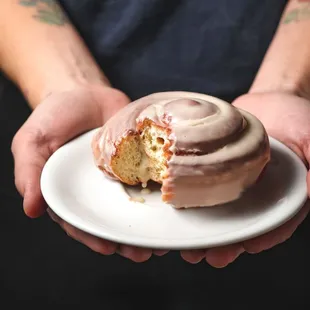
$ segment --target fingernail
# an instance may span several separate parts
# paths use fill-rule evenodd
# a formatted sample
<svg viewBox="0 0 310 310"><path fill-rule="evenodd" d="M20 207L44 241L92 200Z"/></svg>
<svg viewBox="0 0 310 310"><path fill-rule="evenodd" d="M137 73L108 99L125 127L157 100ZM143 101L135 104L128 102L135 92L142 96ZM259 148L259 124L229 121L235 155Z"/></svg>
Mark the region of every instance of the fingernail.
<svg viewBox="0 0 310 310"><path fill-rule="evenodd" d="M245 252L244 248L241 246L240 246L231 257L231 259L227 265L233 263L239 256Z"/></svg>
<svg viewBox="0 0 310 310"><path fill-rule="evenodd" d="M245 252L244 248L240 245L241 246L234 246L233 250L230 246L230 249L223 252L218 252L218 250L214 249L207 251L206 256L206 261L214 267L219 268L223 268L227 266L236 260L241 254Z"/></svg>
<svg viewBox="0 0 310 310"><path fill-rule="evenodd" d="M151 250L143 249L139 249L134 247L128 246L120 246L118 253L119 254L122 256L131 260L138 263L144 262L151 258L152 254L152 252Z"/></svg>
<svg viewBox="0 0 310 310"><path fill-rule="evenodd" d="M50 212L48 213L50 217L53 221L57 223L58 222L58 218L54 213Z"/></svg>
<svg viewBox="0 0 310 310"><path fill-rule="evenodd" d="M235 254L235 259L237 259L240 255L244 253L245 251L243 247L244 246L240 246L239 250L238 248Z"/></svg>
<svg viewBox="0 0 310 310"><path fill-rule="evenodd" d="M197 264L201 262L204 257L205 259L205 253L207 253L203 250L190 250L188 251L182 251L181 254L182 258L186 261L192 264Z"/></svg>
<svg viewBox="0 0 310 310"><path fill-rule="evenodd" d="M153 250L153 254L157 256L162 256L166 255L169 251L167 250Z"/></svg>

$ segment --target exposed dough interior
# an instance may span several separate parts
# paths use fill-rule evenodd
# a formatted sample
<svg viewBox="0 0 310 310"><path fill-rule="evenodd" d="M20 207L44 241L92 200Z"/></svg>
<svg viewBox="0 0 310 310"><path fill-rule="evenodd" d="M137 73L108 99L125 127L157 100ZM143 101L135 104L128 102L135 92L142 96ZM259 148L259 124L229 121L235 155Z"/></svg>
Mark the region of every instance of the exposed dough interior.
<svg viewBox="0 0 310 310"><path fill-rule="evenodd" d="M172 143L168 138L167 130L155 125L146 119L143 124L139 133L136 133L123 138L119 146L117 154L112 160L112 168L114 172L122 181L132 185L141 183L145 186L149 179L161 184L166 175L167 169L167 161L170 156L169 147Z"/></svg>

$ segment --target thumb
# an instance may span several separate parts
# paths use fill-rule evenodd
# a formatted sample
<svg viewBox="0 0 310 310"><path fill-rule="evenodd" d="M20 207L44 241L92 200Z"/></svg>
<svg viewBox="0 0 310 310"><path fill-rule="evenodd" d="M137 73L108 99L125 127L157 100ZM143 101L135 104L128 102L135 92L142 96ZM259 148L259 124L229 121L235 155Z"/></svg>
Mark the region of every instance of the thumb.
<svg viewBox="0 0 310 310"><path fill-rule="evenodd" d="M14 159L14 171L16 188L24 199L23 204L24 211L27 216L34 218L41 216L43 214L47 207L40 189L40 181L42 169L50 155L48 151L48 147L43 144L40 144L37 136L28 136L24 134L18 134L14 139L12 145L12 151Z"/></svg>
<svg viewBox="0 0 310 310"><path fill-rule="evenodd" d="M304 148L304 152L306 160L306 165L308 169L307 179L307 183L308 195L310 198L310 169L309 171L310 163L310 145L307 143Z"/></svg>

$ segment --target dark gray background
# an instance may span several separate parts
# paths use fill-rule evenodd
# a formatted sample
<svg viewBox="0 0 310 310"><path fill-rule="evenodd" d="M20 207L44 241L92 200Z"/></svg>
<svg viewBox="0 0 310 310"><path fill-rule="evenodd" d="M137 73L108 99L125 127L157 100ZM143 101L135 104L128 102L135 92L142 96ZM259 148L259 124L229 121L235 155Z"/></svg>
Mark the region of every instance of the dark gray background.
<svg viewBox="0 0 310 310"><path fill-rule="evenodd" d="M1 152L0 195L1 199L0 218L0 241L1 245L0 264L0 309L12 309L18 306L48 309L56 306L60 309L67 309L71 306L92 307L97 306L106 309L244 309L309 309L310 303L308 298L310 270L310 235L309 217L289 242L258 255L243 255L233 264L227 268L220 270L213 269L204 262L197 265L191 265L182 261L178 253L173 252L162 258L154 258L144 264L136 264L117 256L105 257L92 252L82 245L72 240L55 224L46 216L36 220L27 219L22 210L22 200L15 190L13 176L13 162L10 150L11 139L16 131L26 119L30 112L20 93L8 82L1 78L0 87L0 138ZM275 303L272 308L270 302Z"/></svg>

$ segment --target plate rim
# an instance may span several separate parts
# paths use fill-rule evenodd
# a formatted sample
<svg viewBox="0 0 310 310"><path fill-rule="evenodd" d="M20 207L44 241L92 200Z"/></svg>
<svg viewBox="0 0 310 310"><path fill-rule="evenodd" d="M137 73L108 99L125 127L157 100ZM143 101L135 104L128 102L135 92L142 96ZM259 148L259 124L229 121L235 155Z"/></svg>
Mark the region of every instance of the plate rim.
<svg viewBox="0 0 310 310"><path fill-rule="evenodd" d="M295 216L302 208L308 200L307 186L305 178L305 192L298 205L296 205L293 212L290 207L290 212L286 211L284 216L276 221L268 220L264 220L263 228L257 229L256 227L260 222L250 225L250 230L248 227L236 230L235 232L227 232L206 240L206 238L182 239L144 238L130 235L124 239L124 233L120 232L115 232L108 228L104 230L92 227L91 223L75 216L70 217L70 213L74 215L71 211L66 211L65 203L63 203L64 207L57 207L58 203L48 189L48 174L50 167L53 167L53 163L57 158L64 148L68 148L73 143L87 136L91 136L98 128L96 128L82 134L65 144L53 153L44 166L41 174L40 185L42 194L49 208L59 217L66 222L78 229L97 237L114 242L138 247L167 250L183 250L202 249L223 246L245 241L265 234L281 226ZM303 167L306 174L307 169L299 157L287 146L275 138L268 136L271 147L276 144L287 151L297 164L297 162ZM226 238L217 238L217 236L222 236L226 234ZM163 241L168 240L168 242Z"/></svg>

